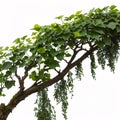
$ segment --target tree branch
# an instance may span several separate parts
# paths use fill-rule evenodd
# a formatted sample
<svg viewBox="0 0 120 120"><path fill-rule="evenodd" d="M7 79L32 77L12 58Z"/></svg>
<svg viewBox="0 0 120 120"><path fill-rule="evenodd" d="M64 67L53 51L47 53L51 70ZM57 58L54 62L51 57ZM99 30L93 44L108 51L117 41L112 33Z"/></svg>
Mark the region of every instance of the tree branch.
<svg viewBox="0 0 120 120"><path fill-rule="evenodd" d="M97 45L96 47L92 48L81 56L81 57L74 62L72 64L71 60L72 62L74 57L72 57L69 63L70 64L66 66L66 67L62 72L52 79L42 83L37 84L33 84L32 86L25 90L21 92L19 91L16 93L6 107L7 108L6 112L8 112L5 114L9 115L10 111L11 113L12 111L16 106L18 104L27 97L32 94L39 91L41 89L42 89L46 88L54 84L60 80L67 74L69 70L76 66L76 65L80 63L89 56L91 52L93 52L98 49Z"/></svg>

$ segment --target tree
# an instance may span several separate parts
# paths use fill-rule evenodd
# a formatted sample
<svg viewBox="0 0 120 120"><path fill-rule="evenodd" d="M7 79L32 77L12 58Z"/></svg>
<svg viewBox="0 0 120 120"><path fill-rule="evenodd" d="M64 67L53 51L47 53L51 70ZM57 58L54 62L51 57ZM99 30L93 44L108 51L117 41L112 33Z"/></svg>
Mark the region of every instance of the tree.
<svg viewBox="0 0 120 120"><path fill-rule="evenodd" d="M7 105L3 103L0 104L0 120L6 120L8 116L17 105L23 100L33 93L37 93L37 98L36 102L38 106L34 109L38 120L52 120L56 119L55 111L53 106L51 105L50 100L48 96L48 87L54 85L54 92L53 96L57 103L62 103L62 112L65 120L67 120L67 116L68 98L68 91L72 94L74 85L74 77L81 79L83 72L82 63L85 59L90 58L91 74L95 80L95 74L96 64L100 64L103 70L106 66L110 67L111 71L114 72L115 68L115 63L118 59L119 55L120 41L120 11L113 4L112 6L108 7L93 9L87 13L83 14L81 10L73 14L68 17L60 16L56 17L60 22L49 25L41 26L35 23L31 36L25 36L18 38L14 41L13 46L8 47L1 47L0 50L0 93L1 97L5 96L4 89L10 89L15 86L19 86L19 90L16 92ZM25 88L26 78L32 81L31 86Z"/></svg>

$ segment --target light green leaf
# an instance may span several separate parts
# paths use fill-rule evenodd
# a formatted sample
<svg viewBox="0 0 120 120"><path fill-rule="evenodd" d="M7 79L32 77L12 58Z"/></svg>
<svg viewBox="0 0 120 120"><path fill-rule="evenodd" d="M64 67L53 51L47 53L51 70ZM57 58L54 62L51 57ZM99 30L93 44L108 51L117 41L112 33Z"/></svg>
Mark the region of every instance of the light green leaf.
<svg viewBox="0 0 120 120"><path fill-rule="evenodd" d="M9 48L8 46L3 49L7 51Z"/></svg>
<svg viewBox="0 0 120 120"><path fill-rule="evenodd" d="M59 15L61 16L56 17L56 19L61 19L65 16L63 15Z"/></svg>
<svg viewBox="0 0 120 120"><path fill-rule="evenodd" d="M77 10L76 15L80 15L82 12L82 10L79 11L78 12Z"/></svg>
<svg viewBox="0 0 120 120"><path fill-rule="evenodd" d="M109 28L113 30L115 29L117 24L115 22L111 22L106 26Z"/></svg>
<svg viewBox="0 0 120 120"><path fill-rule="evenodd" d="M114 10L116 7L117 6L114 5L110 6L110 10Z"/></svg>
<svg viewBox="0 0 120 120"><path fill-rule="evenodd" d="M33 30L39 31L41 29L40 25L36 24L35 23Z"/></svg>
<svg viewBox="0 0 120 120"><path fill-rule="evenodd" d="M16 44L20 44L21 41L20 38L16 38L18 39L14 40L15 45Z"/></svg>
<svg viewBox="0 0 120 120"><path fill-rule="evenodd" d="M75 32L73 33L75 38L80 37L81 36L79 32Z"/></svg>

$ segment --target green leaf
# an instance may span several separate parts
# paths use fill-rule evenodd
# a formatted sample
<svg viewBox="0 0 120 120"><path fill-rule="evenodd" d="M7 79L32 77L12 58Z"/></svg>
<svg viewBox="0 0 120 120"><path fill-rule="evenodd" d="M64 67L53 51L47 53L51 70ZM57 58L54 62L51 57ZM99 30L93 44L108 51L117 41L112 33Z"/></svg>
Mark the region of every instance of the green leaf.
<svg viewBox="0 0 120 120"><path fill-rule="evenodd" d="M2 83L6 80L3 76L2 78L0 74L0 83Z"/></svg>
<svg viewBox="0 0 120 120"><path fill-rule="evenodd" d="M38 80L37 79L36 75L37 77L36 72L37 71L35 71L31 72L31 74L29 75L29 79L30 78L34 81Z"/></svg>
<svg viewBox="0 0 120 120"><path fill-rule="evenodd" d="M99 40L100 35L96 33L92 33L91 36L93 39L98 40Z"/></svg>
<svg viewBox="0 0 120 120"><path fill-rule="evenodd" d="M111 22L106 26L109 28L113 30L116 28L117 23L113 22Z"/></svg>
<svg viewBox="0 0 120 120"><path fill-rule="evenodd" d="M45 81L50 79L50 74L48 73L44 73L44 78L43 76L42 81Z"/></svg>
<svg viewBox="0 0 120 120"><path fill-rule="evenodd" d="M16 44L20 44L21 41L20 38L18 38L14 40L15 45Z"/></svg>
<svg viewBox="0 0 120 120"><path fill-rule="evenodd" d="M15 81L13 80L11 81L6 81L5 84L6 88L9 89L13 86L15 86Z"/></svg>
<svg viewBox="0 0 120 120"><path fill-rule="evenodd" d="M71 57L71 54L70 53L66 53L65 57L66 56L67 57Z"/></svg>
<svg viewBox="0 0 120 120"><path fill-rule="evenodd" d="M56 19L61 19L65 16L63 15L59 15L61 16L56 17Z"/></svg>
<svg viewBox="0 0 120 120"><path fill-rule="evenodd" d="M110 6L110 10L114 10L116 7L117 6L114 5Z"/></svg>
<svg viewBox="0 0 120 120"><path fill-rule="evenodd" d="M63 60L64 56L64 54L62 53L58 54L56 56L58 60Z"/></svg>
<svg viewBox="0 0 120 120"><path fill-rule="evenodd" d="M100 34L104 34L104 30L102 29L98 29L100 28L96 29L95 28L95 32L99 33Z"/></svg>
<svg viewBox="0 0 120 120"><path fill-rule="evenodd" d="M6 76L9 76L13 73L11 71L6 71Z"/></svg>
<svg viewBox="0 0 120 120"><path fill-rule="evenodd" d="M7 51L9 48L8 46L3 49Z"/></svg>
<svg viewBox="0 0 120 120"><path fill-rule="evenodd" d="M77 10L76 15L80 15L82 12L82 10L79 11L78 12Z"/></svg>
<svg viewBox="0 0 120 120"><path fill-rule="evenodd" d="M45 53L46 49L45 51L45 48L40 48L36 51L39 51L37 52L41 54Z"/></svg>
<svg viewBox="0 0 120 120"><path fill-rule="evenodd" d="M75 38L77 38L81 36L79 32L75 32L73 33Z"/></svg>
<svg viewBox="0 0 120 120"><path fill-rule="evenodd" d="M44 77L44 70L42 69L40 69L39 73L38 77L39 75L39 79L43 79Z"/></svg>
<svg viewBox="0 0 120 120"><path fill-rule="evenodd" d="M41 29L40 25L36 24L35 23L33 30L39 31Z"/></svg>
<svg viewBox="0 0 120 120"><path fill-rule="evenodd" d="M104 40L105 45L111 45L111 40L110 39L106 37Z"/></svg>
<svg viewBox="0 0 120 120"><path fill-rule="evenodd" d="M97 42L98 47L101 49L103 49L104 45L105 45L102 41L98 41L100 42Z"/></svg>
<svg viewBox="0 0 120 120"><path fill-rule="evenodd" d="M12 63L10 62L4 62L2 68L4 70L5 70L9 69L12 65Z"/></svg>
<svg viewBox="0 0 120 120"><path fill-rule="evenodd" d="M52 60L50 61L46 61L46 63L49 67L51 69L55 69L53 68L59 67L59 62L56 60Z"/></svg>
<svg viewBox="0 0 120 120"><path fill-rule="evenodd" d="M25 40L27 37L27 35L26 35L21 38L23 40Z"/></svg>
<svg viewBox="0 0 120 120"><path fill-rule="evenodd" d="M97 19L96 21L95 19L95 25L100 27L104 28L105 26L102 20L101 19Z"/></svg>

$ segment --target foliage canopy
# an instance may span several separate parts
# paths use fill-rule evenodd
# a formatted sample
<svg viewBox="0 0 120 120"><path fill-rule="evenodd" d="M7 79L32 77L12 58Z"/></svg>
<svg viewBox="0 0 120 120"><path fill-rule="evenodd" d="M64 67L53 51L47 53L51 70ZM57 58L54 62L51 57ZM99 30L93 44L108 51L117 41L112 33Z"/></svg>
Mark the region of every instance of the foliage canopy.
<svg viewBox="0 0 120 120"><path fill-rule="evenodd" d="M83 14L81 10L73 14L68 17L60 16L56 17L61 22L57 23L53 23L50 25L41 26L37 24L34 25L32 33L30 37L26 35L21 38L17 38L14 42L13 46L2 48L0 48L0 95L4 97L4 89L9 89L16 85L17 81L19 84L19 90L11 100L6 106L8 115L17 104L31 94L38 92L36 102L39 106L35 110L38 120L52 120L56 119L55 111L53 107L50 102L48 95L48 87L54 84L54 98L57 103L62 103L62 112L65 120L67 120L68 96L68 92L72 93L74 88L73 81L74 81L73 76L71 69L75 69L75 74L80 80L83 73L82 63L86 58L90 58L91 74L95 80L95 69L97 68L96 64L99 63L104 70L106 65L110 67L111 71L115 71L115 63L117 60L119 55L120 41L120 11L113 4L112 6L108 7L93 9L88 12ZM32 80L33 84L27 88L25 86L26 79ZM24 73L19 72L22 70ZM15 104L15 100L17 101Z"/></svg>

